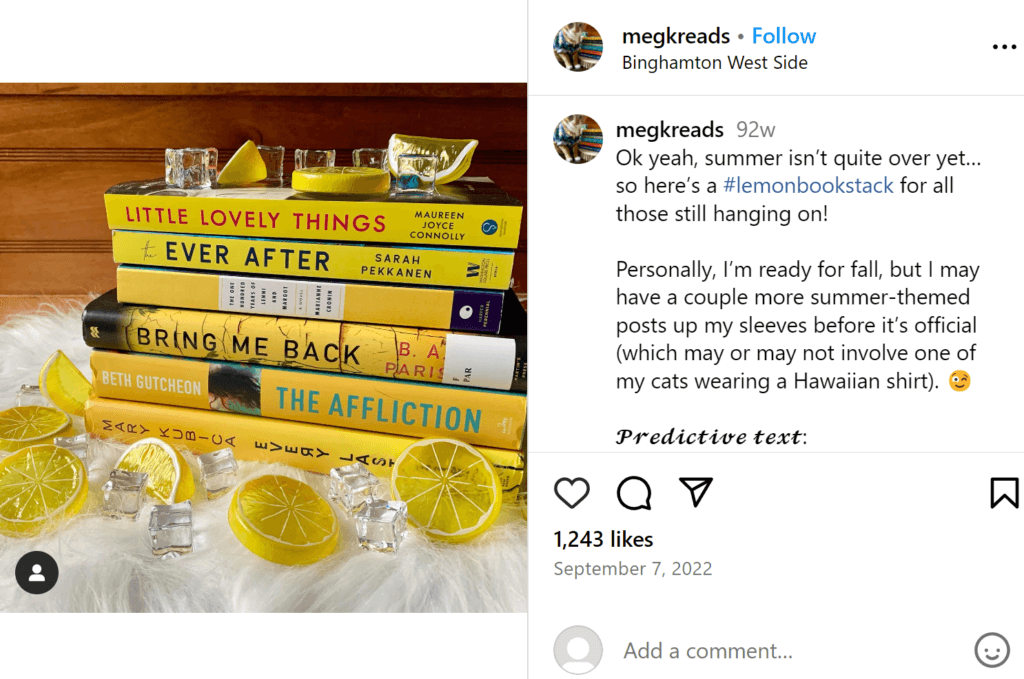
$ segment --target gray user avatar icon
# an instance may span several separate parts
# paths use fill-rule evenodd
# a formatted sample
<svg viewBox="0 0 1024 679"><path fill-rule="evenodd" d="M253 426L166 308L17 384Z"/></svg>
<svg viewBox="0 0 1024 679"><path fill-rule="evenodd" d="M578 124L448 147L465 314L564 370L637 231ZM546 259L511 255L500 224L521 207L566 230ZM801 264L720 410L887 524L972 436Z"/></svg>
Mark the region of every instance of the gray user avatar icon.
<svg viewBox="0 0 1024 679"><path fill-rule="evenodd" d="M592 630L584 626L573 626L564 630L559 634L554 643L554 656L557 663L563 670L571 674L578 675L586 674L596 668L602 659L603 649L600 637Z"/></svg>

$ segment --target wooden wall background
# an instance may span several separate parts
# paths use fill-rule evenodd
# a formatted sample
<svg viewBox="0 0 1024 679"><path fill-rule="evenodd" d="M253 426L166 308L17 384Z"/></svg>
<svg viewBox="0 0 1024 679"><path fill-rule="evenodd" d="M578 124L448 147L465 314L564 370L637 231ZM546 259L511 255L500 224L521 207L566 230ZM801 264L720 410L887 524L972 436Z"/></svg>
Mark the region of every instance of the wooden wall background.
<svg viewBox="0 0 1024 679"><path fill-rule="evenodd" d="M162 177L164 148L217 146L222 165L245 140L287 147L285 171L290 174L294 148L336 148L339 165L350 164L352 148L385 146L392 132L451 138L477 138L480 142L469 175L491 177L526 205L526 86L522 84L226 84L54 85L0 84L0 296L73 295L102 292L114 287L114 271L102 197L106 188L123 181ZM524 296L526 287L526 215L514 273L516 291Z"/></svg>

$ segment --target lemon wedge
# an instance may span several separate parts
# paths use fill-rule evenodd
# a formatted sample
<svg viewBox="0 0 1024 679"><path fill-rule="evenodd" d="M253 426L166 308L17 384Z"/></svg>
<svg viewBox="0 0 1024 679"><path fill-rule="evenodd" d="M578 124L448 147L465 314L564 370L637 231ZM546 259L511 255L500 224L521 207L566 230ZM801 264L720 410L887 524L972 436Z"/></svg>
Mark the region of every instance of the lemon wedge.
<svg viewBox="0 0 1024 679"><path fill-rule="evenodd" d="M116 469L133 472L143 472L148 474L146 492L161 504L172 504L190 499L195 491L194 477L191 470L182 455L162 440L155 438L147 438L132 444L121 456L115 466Z"/></svg>
<svg viewBox="0 0 1024 679"><path fill-rule="evenodd" d="M306 484L288 477L269 475L251 480L239 487L232 498L228 513L229 525L240 542L253 553L267 560L284 565L310 564L327 556L336 548L339 532L338 522L329 504Z"/></svg>
<svg viewBox="0 0 1024 679"><path fill-rule="evenodd" d="M266 165L255 143L250 139L238 149L219 173L217 179L218 185L223 186L248 184L267 179L267 170Z"/></svg>
<svg viewBox="0 0 1024 679"><path fill-rule="evenodd" d="M479 536L491 526L499 515L502 501L499 477L492 465L475 449L462 442L446 439L428 439L411 444L396 460L392 474L392 489L395 499L406 502L409 518L432 538L450 542L464 542Z"/></svg>
<svg viewBox="0 0 1024 679"><path fill-rule="evenodd" d="M39 406L20 406L0 412L0 452L14 452L31 445L52 443L55 437L72 435L72 422L67 414L55 408Z"/></svg>
<svg viewBox="0 0 1024 679"><path fill-rule="evenodd" d="M47 360L40 371L39 380L40 389L44 396L66 413L80 417L84 416L86 402L92 391L91 385L89 381L62 351L58 350Z"/></svg>
<svg viewBox="0 0 1024 679"><path fill-rule="evenodd" d="M478 141L470 139L447 139L394 134L389 141L388 152L389 172L398 177L397 163L399 154L419 154L436 156L438 160L435 178L435 184L445 184L461 178L469 169L473 154L478 145Z"/></svg>
<svg viewBox="0 0 1024 679"><path fill-rule="evenodd" d="M28 447L0 461L0 533L11 536L35 536L60 521L72 517L82 509L88 493L87 473L82 461L68 450L44 443Z"/></svg>
<svg viewBox="0 0 1024 679"><path fill-rule="evenodd" d="M314 167L294 171L292 177L292 188L299 191L333 194L363 194L386 193L390 187L391 174L381 168L361 167Z"/></svg>

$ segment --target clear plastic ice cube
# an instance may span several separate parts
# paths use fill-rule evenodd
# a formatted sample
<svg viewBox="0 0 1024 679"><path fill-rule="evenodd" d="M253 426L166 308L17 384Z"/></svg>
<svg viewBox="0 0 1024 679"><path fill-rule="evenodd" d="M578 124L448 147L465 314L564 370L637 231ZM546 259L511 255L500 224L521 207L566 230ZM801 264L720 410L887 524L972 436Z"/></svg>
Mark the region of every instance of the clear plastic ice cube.
<svg viewBox="0 0 1024 679"><path fill-rule="evenodd" d="M355 517L358 541L362 548L372 551L397 552L407 533L407 508L404 502L392 500L371 500L355 513Z"/></svg>
<svg viewBox="0 0 1024 679"><path fill-rule="evenodd" d="M238 466L231 448L225 448L198 456L201 474L208 499L214 499L225 494L235 485Z"/></svg>
<svg viewBox="0 0 1024 679"><path fill-rule="evenodd" d="M208 165L209 177L211 184L216 182L218 175L218 170L219 152L217 148L211 147L206 149L208 153L208 157L209 161Z"/></svg>
<svg viewBox="0 0 1024 679"><path fill-rule="evenodd" d="M351 464L339 467L333 468L330 473L331 479L342 479L349 476L372 476L372 474L367 466L360 462L356 462Z"/></svg>
<svg viewBox="0 0 1024 679"><path fill-rule="evenodd" d="M344 482L345 489L341 497L341 505L350 515L368 502L380 498L381 488L380 480L375 477L351 477Z"/></svg>
<svg viewBox="0 0 1024 679"><path fill-rule="evenodd" d="M257 145L258 150L265 163L267 171L267 180L272 181L280 181L283 177L283 170L285 150L285 146L277 146Z"/></svg>
<svg viewBox="0 0 1024 679"><path fill-rule="evenodd" d="M395 187L398 193L424 194L432 194L435 190L435 182L438 160L436 156L419 154L400 154L397 159L397 175Z"/></svg>
<svg viewBox="0 0 1024 679"><path fill-rule="evenodd" d="M335 167L336 155L336 150L302 149L295 149L294 156L294 169L299 170L311 167Z"/></svg>
<svg viewBox="0 0 1024 679"><path fill-rule="evenodd" d="M367 167L383 169L387 170L387 149L370 148L353 149L352 155L353 165L357 167Z"/></svg>
<svg viewBox="0 0 1024 679"><path fill-rule="evenodd" d="M331 469L329 475L331 482L329 496L331 500L339 501L343 488L342 482L346 477L353 476L360 476L367 477L372 475L368 468L362 463L357 462L352 464Z"/></svg>
<svg viewBox="0 0 1024 679"><path fill-rule="evenodd" d="M152 553L156 556L168 558L193 552L192 502L187 500L181 503L154 506L150 514L149 531L151 538Z"/></svg>
<svg viewBox="0 0 1024 679"><path fill-rule="evenodd" d="M102 487L104 502L102 509L104 515L111 518L137 520L140 511L145 501L146 494L145 490L148 479L148 474L141 472L131 472L114 468L108 480Z"/></svg>
<svg viewBox="0 0 1024 679"><path fill-rule="evenodd" d="M44 395L38 385L21 385L15 393L15 406L43 406L52 407L52 405Z"/></svg>
<svg viewBox="0 0 1024 679"><path fill-rule="evenodd" d="M165 149L165 182L172 186L189 189L207 188L211 186L209 149L203 148L186 148L182 149Z"/></svg>
<svg viewBox="0 0 1024 679"><path fill-rule="evenodd" d="M89 445L90 439L88 433L84 433L70 437L58 437L54 439L54 445L65 449L71 452L81 459L86 469L90 470L90 462Z"/></svg>
<svg viewBox="0 0 1024 679"><path fill-rule="evenodd" d="M366 466L358 462L353 464L332 469L330 473L331 485L329 493L329 498L340 505L350 515L361 507L367 501L380 498L384 495L381 481L370 472Z"/></svg>

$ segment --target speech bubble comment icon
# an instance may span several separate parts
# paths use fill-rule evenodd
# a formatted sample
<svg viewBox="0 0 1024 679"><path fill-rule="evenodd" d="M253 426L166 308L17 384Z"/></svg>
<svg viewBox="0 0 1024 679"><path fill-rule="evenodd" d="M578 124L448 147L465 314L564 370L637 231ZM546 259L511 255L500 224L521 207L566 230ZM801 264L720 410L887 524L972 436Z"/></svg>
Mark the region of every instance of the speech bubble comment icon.
<svg viewBox="0 0 1024 679"><path fill-rule="evenodd" d="M619 485L617 491L617 496L621 505L627 509L635 511L643 509L647 510L651 510L651 506L650 502L652 493L651 487L644 478L636 476L631 476L624 479Z"/></svg>

